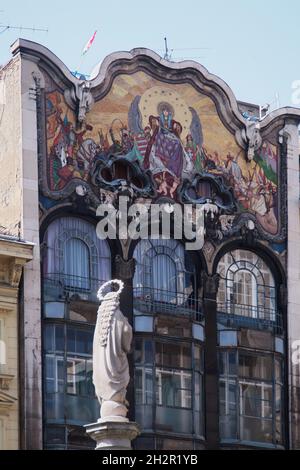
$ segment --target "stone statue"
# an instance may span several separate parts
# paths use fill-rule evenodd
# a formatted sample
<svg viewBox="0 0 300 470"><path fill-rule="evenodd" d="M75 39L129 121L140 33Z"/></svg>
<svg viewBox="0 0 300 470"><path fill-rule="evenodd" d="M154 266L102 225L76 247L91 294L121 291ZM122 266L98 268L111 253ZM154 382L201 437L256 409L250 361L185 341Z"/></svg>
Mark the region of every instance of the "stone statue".
<svg viewBox="0 0 300 470"><path fill-rule="evenodd" d="M127 319L120 310L119 305L119 298L124 286L123 282L119 280L113 280L105 283L98 291L98 297L101 302L98 312L97 322L95 329L93 345L93 381L98 399L101 405L101 420L126 420L127 410L126 393L128 384L130 379L127 355L130 351L132 338L132 329ZM114 285L119 285L118 291L102 294L108 287Z"/></svg>

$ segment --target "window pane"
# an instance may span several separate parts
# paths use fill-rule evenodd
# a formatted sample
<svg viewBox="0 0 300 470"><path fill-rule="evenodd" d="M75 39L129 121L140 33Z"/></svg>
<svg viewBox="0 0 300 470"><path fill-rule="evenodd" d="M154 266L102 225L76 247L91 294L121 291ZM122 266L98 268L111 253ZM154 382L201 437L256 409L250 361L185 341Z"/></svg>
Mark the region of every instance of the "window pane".
<svg viewBox="0 0 300 470"><path fill-rule="evenodd" d="M84 242L78 238L72 238L67 240L65 244L64 255L64 273L67 277L65 281L66 285L71 287L75 287L81 289L90 289L90 254L89 249L85 242Z"/></svg>
<svg viewBox="0 0 300 470"><path fill-rule="evenodd" d="M161 315L156 318L156 328L157 334L162 335L169 336L167 337L173 336L181 338L190 337L191 335L191 326L189 318L183 318L171 316L163 316Z"/></svg>
<svg viewBox="0 0 300 470"><path fill-rule="evenodd" d="M144 363L147 364L153 364L153 345L152 341L149 341L145 340L144 343Z"/></svg>
<svg viewBox="0 0 300 470"><path fill-rule="evenodd" d="M176 266L174 262L171 258L172 257L162 254L155 256L152 260L152 285L156 292L155 300L165 301L167 302L172 300L177 290L176 286L177 280Z"/></svg>
<svg viewBox="0 0 300 470"><path fill-rule="evenodd" d="M238 375L237 374L237 361L236 352L234 351L232 351L228 353L228 371L229 375L234 376Z"/></svg>
<svg viewBox="0 0 300 470"><path fill-rule="evenodd" d="M46 393L55 393L56 389L55 384L55 356L49 355L47 355L46 358L45 367L46 387Z"/></svg>
<svg viewBox="0 0 300 470"><path fill-rule="evenodd" d="M54 336L55 326L53 325L45 325L44 334L44 347L46 351L54 351L55 349L54 340Z"/></svg>
<svg viewBox="0 0 300 470"><path fill-rule="evenodd" d="M268 380L272 380L273 363L272 356L261 356L263 355L258 356L247 354L242 351L239 355L239 375L242 377L247 377L253 379L258 378Z"/></svg>
<svg viewBox="0 0 300 470"><path fill-rule="evenodd" d="M70 353L76 353L76 332L75 328L72 328L68 327L67 330L67 351Z"/></svg>
<svg viewBox="0 0 300 470"><path fill-rule="evenodd" d="M65 314L65 304L62 302L45 302L44 307L44 314L46 318L56 318L63 319Z"/></svg>
<svg viewBox="0 0 300 470"><path fill-rule="evenodd" d="M282 383L282 370L283 364L281 359L275 358L275 378L277 382Z"/></svg>
<svg viewBox="0 0 300 470"><path fill-rule="evenodd" d="M139 364L142 363L142 353L143 341L140 339L135 339L134 359L135 364Z"/></svg>
<svg viewBox="0 0 300 470"><path fill-rule="evenodd" d="M93 335L91 331L86 331L79 329L76 332L76 353L79 354L92 354L92 345Z"/></svg>
<svg viewBox="0 0 300 470"><path fill-rule="evenodd" d="M135 319L135 331L140 332L152 332L153 330L153 317L147 316L136 316Z"/></svg>
<svg viewBox="0 0 300 470"><path fill-rule="evenodd" d="M156 365L162 365L166 367L174 367L191 368L191 346L180 345L165 343L156 343Z"/></svg>
<svg viewBox="0 0 300 470"><path fill-rule="evenodd" d="M55 350L58 351L64 351L64 328L65 327L56 325L55 328Z"/></svg>
<svg viewBox="0 0 300 470"><path fill-rule="evenodd" d="M267 442L271 443L273 439L272 432L272 420L266 420L257 418L253 418L247 417L248 418L241 417L241 439L243 440L261 442Z"/></svg>
<svg viewBox="0 0 300 470"><path fill-rule="evenodd" d="M197 371L202 371L203 369L203 363L202 352L200 347L196 345L194 345L194 369Z"/></svg>

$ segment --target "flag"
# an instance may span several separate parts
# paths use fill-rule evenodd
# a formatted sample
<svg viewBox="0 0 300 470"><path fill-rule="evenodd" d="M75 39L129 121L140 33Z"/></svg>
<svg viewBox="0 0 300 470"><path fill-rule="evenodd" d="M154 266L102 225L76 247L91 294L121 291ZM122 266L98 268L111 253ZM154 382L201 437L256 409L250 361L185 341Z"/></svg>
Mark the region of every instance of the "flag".
<svg viewBox="0 0 300 470"><path fill-rule="evenodd" d="M82 55L86 54L88 50L89 50L93 43L97 32L96 30L93 35L89 40L85 46L82 52Z"/></svg>

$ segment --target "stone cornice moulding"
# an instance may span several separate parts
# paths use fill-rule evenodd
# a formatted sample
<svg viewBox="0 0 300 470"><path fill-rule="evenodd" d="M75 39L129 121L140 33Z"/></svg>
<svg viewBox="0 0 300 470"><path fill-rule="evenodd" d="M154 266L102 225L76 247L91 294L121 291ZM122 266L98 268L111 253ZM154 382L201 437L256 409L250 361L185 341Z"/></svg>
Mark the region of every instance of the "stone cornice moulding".
<svg viewBox="0 0 300 470"><path fill-rule="evenodd" d="M80 125L85 119L85 115L92 108L94 101L98 101L108 93L115 77L121 73L132 74L139 70L144 71L159 80L169 83L190 83L196 90L205 94L213 99L223 124L234 134L238 144L249 153L249 146L255 149L261 140L253 137L253 130L254 123L246 120L239 111L237 101L234 94L225 81L208 71L203 65L191 60L187 60L180 62L170 62L162 58L152 50L145 48L135 48L130 51L116 52L108 55L98 67L98 73L90 80L83 80L77 79L57 56L47 48L38 43L20 38L10 47L13 56L20 54L26 59L30 59L37 63L41 62L50 70L59 77L66 87L65 97L68 103L72 108L77 110L78 121ZM262 133L275 123L282 121L286 118L294 118L296 123L300 123L300 109L292 107L283 107L272 112L256 124L258 129L257 134Z"/></svg>
<svg viewBox="0 0 300 470"><path fill-rule="evenodd" d="M35 245L30 242L23 242L16 239L15 240L0 238L0 256L3 256L11 258L19 258L25 261L24 263L33 259L33 249Z"/></svg>

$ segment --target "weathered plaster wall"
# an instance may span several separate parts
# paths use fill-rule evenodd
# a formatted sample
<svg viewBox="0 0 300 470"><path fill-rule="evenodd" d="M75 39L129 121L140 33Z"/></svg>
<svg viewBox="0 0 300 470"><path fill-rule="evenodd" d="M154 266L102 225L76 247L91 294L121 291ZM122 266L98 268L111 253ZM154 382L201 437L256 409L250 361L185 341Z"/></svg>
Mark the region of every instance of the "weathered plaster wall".
<svg viewBox="0 0 300 470"><path fill-rule="evenodd" d="M38 183L37 150L37 130L35 89L36 83L33 77L40 74L35 62L26 60L18 54L0 73L0 225L4 226L11 232L34 244L34 254L33 259L24 270L24 301L21 312L20 321L21 349L20 373L23 392L21 399L21 447L27 449L38 449L42 447L41 349L40 265L39 240Z"/></svg>
<svg viewBox="0 0 300 470"><path fill-rule="evenodd" d="M35 93L36 83L33 77L42 77L35 63L21 58L21 100L22 112L21 116L22 128L22 172L21 179L22 183L21 230L22 235L26 241L34 243L33 260L24 268L24 299L22 325L22 332L24 353L21 368L23 379L23 417L21 441L22 448L29 449L42 449L42 392L41 377L42 373L41 356L41 321L40 260L38 184L38 158L36 104Z"/></svg>
<svg viewBox="0 0 300 470"><path fill-rule="evenodd" d="M0 71L0 226L4 226L12 233L18 234L18 226L21 219L21 199L22 195L21 176L22 169L21 164L21 103L20 94L21 84L20 80L21 72L20 58L16 58Z"/></svg>

